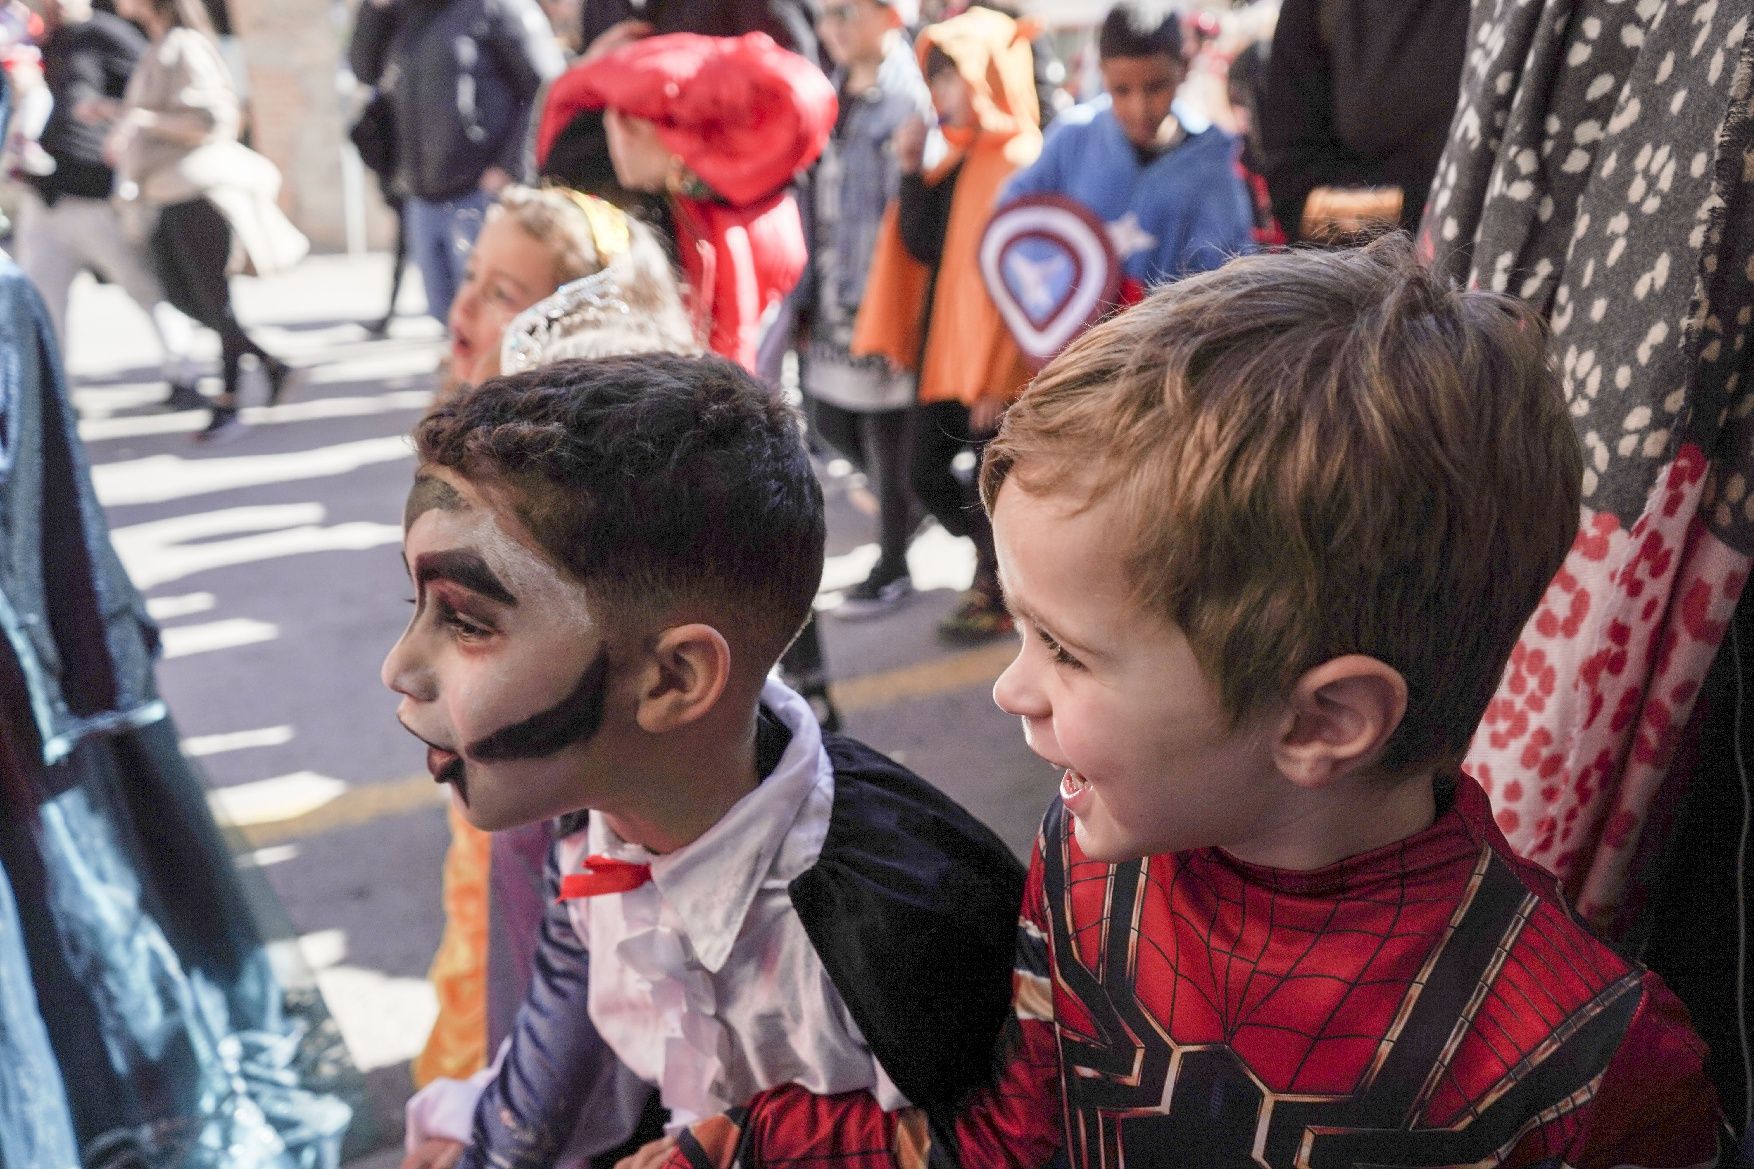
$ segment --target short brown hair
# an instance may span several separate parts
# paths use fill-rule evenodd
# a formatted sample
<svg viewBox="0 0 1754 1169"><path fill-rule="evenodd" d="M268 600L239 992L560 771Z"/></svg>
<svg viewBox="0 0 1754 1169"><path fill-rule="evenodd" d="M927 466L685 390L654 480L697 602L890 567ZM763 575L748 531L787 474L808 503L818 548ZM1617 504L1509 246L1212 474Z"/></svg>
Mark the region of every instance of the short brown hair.
<svg viewBox="0 0 1754 1169"><path fill-rule="evenodd" d="M621 620L711 620L753 677L765 674L808 617L823 569L825 533L822 493L810 465L797 413L743 370L722 358L657 354L560 362L492 380L423 418L413 433L420 464L446 466L472 481L504 490L514 512L545 552Z"/></svg>
<svg viewBox="0 0 1754 1169"><path fill-rule="evenodd" d="M1579 522L1581 452L1544 349L1545 329L1532 310L1506 295L1452 289L1416 264L1407 237L1397 233L1355 250L1256 255L1170 286L1090 331L1045 369L1012 409L986 455L980 486L989 510L1008 477L1032 492L1071 490L1117 501L1132 543L1122 552L1140 604L1180 627L1236 722L1284 698L1303 671L1338 656L1356 652L1383 660L1406 678L1410 704L1379 765L1391 776L1460 760L1523 626L1570 548Z"/></svg>

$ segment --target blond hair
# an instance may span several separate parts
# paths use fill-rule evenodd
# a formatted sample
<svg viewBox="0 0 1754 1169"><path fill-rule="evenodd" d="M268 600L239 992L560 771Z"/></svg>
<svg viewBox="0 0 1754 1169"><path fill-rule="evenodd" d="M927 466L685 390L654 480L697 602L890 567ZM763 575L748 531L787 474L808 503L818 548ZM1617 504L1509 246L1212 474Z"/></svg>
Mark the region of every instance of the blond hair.
<svg viewBox="0 0 1754 1169"><path fill-rule="evenodd" d="M596 197L555 187L537 188L513 185L502 191L490 215L508 218L531 237L555 250L556 288L607 269L614 275L617 293L630 309L624 321L605 326L599 335L568 337L564 352L557 349L550 358L655 351L694 353L700 349L692 318L685 307L679 281L660 243L647 226Z"/></svg>
<svg viewBox="0 0 1754 1169"><path fill-rule="evenodd" d="M1509 296L1452 290L1417 265L1406 237L1397 233L1357 250L1260 255L1178 283L1089 331L1043 372L1013 408L986 454L980 487L989 510L1008 478L1030 492L1078 491L1087 503L1115 499L1131 540L1120 552L1140 605L1179 626L1236 722L1285 698L1302 672L1348 652L1374 656L1401 672L1409 687L1409 708L1380 761L1389 776L1459 761L1523 626L1569 549L1579 523L1581 454L1535 313Z"/></svg>

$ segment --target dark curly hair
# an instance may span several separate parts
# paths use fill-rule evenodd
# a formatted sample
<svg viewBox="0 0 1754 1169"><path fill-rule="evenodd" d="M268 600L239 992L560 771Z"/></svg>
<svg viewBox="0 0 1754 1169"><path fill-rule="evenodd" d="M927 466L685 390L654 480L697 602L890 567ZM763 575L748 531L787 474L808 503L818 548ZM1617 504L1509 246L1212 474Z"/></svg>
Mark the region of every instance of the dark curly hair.
<svg viewBox="0 0 1754 1169"><path fill-rule="evenodd" d="M825 537L822 491L810 468L797 415L739 367L721 358L654 355L560 362L517 375L492 379L422 420L413 434L421 464L442 466L506 495L513 510L544 550L608 608L611 619L651 624L706 620L766 672L805 622L822 573Z"/></svg>

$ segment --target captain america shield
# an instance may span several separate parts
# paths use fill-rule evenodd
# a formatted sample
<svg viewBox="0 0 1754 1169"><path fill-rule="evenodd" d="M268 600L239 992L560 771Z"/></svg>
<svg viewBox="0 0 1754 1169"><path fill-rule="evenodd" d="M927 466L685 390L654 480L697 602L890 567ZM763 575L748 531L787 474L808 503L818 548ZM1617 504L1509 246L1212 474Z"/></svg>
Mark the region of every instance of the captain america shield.
<svg viewBox="0 0 1754 1169"><path fill-rule="evenodd" d="M984 281L1003 321L1031 367L1039 370L1119 299L1121 268L1105 225L1083 205L1056 195L1029 195L1008 203L993 214L980 242L979 263Z"/></svg>

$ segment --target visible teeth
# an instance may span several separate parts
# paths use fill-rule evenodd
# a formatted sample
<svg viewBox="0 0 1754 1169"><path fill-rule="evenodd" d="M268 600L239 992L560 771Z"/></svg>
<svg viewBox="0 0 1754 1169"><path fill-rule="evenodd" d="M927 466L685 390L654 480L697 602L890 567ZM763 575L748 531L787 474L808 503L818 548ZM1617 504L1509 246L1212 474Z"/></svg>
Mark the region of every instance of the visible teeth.
<svg viewBox="0 0 1754 1169"><path fill-rule="evenodd" d="M1076 794L1088 786L1088 781L1078 773L1068 768L1063 774L1061 782L1062 796L1069 797Z"/></svg>

